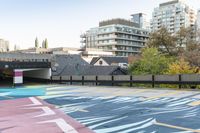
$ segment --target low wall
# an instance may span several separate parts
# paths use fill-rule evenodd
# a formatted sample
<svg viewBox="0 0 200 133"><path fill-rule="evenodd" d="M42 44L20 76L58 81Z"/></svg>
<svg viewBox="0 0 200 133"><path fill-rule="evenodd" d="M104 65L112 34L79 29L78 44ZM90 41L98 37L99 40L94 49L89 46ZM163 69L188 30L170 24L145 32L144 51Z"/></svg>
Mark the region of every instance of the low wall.
<svg viewBox="0 0 200 133"><path fill-rule="evenodd" d="M70 84L75 83L82 83L82 85L89 82L94 83L96 83L96 85L100 84L109 83L113 85L116 85L122 83L129 83L131 87L133 83L144 83L152 84L152 86L153 88L155 84L175 84L179 85L179 88L181 88L181 85L186 84L193 84L197 85L200 84L200 74L184 74L182 75L112 75L108 75L90 76L75 75L67 76L52 76L51 79L52 82L69 82Z"/></svg>

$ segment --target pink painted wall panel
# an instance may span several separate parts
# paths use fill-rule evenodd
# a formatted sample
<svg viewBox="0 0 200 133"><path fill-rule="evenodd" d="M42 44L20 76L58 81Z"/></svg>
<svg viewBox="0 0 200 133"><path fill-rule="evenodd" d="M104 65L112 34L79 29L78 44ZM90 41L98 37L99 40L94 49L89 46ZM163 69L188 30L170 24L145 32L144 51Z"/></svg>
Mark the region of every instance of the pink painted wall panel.
<svg viewBox="0 0 200 133"><path fill-rule="evenodd" d="M14 74L15 77L22 77L23 75L23 71L15 71Z"/></svg>

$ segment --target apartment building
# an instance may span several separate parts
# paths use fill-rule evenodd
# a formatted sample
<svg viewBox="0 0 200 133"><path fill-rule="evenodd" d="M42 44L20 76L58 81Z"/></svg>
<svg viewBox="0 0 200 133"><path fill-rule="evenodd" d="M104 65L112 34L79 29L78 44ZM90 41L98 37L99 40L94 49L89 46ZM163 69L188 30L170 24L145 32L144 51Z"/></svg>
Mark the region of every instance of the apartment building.
<svg viewBox="0 0 200 133"><path fill-rule="evenodd" d="M154 31L155 31L161 28L162 27L166 27L169 31L171 34L175 33L179 31L181 27L195 27L196 19L196 11L191 7L183 0L174 0L169 2L161 3L158 8L157 6L152 13L151 26L151 30Z"/></svg>
<svg viewBox="0 0 200 133"><path fill-rule="evenodd" d="M197 27L199 31L200 29L200 8L197 13Z"/></svg>
<svg viewBox="0 0 200 133"><path fill-rule="evenodd" d="M132 16L131 21L135 23L138 23L140 27L141 28L150 30L150 23L147 18L147 15L143 13L138 13L130 15Z"/></svg>
<svg viewBox="0 0 200 133"><path fill-rule="evenodd" d="M131 55L138 54L141 52L141 48L145 47L146 40L148 39L149 35L149 34L148 30L140 28L139 24L132 21L127 20L123 19L120 19L116 18L118 19L113 19L100 22L98 28L94 28L89 31L85 34L82 37L85 43L86 48L97 48L102 49L105 51L111 52L116 56L127 56ZM87 33L91 33L95 30L94 34L92 35L94 40L90 39L91 35Z"/></svg>
<svg viewBox="0 0 200 133"><path fill-rule="evenodd" d="M84 45L87 44L87 48L97 48L97 41L98 27L96 28L92 28L89 30L85 32L87 33L85 33L80 36L82 38L81 42L83 46Z"/></svg>
<svg viewBox="0 0 200 133"><path fill-rule="evenodd" d="M3 40L5 39L0 39L0 52L8 52L9 50L9 41Z"/></svg>

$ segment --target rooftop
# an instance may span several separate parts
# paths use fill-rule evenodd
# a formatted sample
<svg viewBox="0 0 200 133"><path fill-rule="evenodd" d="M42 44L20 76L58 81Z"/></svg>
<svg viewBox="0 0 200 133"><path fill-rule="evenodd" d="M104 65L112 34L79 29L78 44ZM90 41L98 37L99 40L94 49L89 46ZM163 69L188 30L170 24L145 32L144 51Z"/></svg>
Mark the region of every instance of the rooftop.
<svg viewBox="0 0 200 133"><path fill-rule="evenodd" d="M124 25L132 27L138 27L139 29L139 24L137 23L135 23L131 21L125 19L117 18L115 19L114 19L102 21L99 23L99 27L107 26L110 25L117 24Z"/></svg>
<svg viewBox="0 0 200 133"><path fill-rule="evenodd" d="M160 7L169 5L174 4L181 2L184 2L184 0L172 0L174 1L170 1L163 3L160 4Z"/></svg>

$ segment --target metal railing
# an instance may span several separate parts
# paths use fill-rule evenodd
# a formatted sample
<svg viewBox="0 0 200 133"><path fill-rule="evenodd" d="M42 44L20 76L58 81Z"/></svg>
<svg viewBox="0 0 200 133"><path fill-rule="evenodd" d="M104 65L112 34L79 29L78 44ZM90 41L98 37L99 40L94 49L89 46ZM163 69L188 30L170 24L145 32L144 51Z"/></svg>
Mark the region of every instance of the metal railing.
<svg viewBox="0 0 200 133"><path fill-rule="evenodd" d="M178 85L180 89L181 87L182 89L182 85L200 85L200 74L183 74L181 75L105 75L93 76L89 76L85 75L85 76L80 75L62 76L52 76L51 78L51 82L62 83L68 83L71 85L75 83L80 83L83 85L87 83L92 83L96 85L103 85L101 84L108 85L117 86L117 85L125 83L130 85L128 86L132 86L135 84L151 84L153 88L158 84L165 84Z"/></svg>

